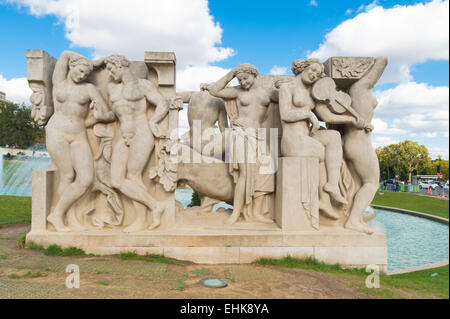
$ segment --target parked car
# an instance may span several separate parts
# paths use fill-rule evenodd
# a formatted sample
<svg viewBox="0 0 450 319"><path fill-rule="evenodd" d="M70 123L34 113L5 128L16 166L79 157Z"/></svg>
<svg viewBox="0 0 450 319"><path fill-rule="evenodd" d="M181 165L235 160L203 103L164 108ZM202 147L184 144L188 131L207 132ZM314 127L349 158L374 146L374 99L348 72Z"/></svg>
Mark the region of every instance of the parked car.
<svg viewBox="0 0 450 319"><path fill-rule="evenodd" d="M447 181L444 185L444 190L449 190L449 181Z"/></svg>
<svg viewBox="0 0 450 319"><path fill-rule="evenodd" d="M386 184L394 184L394 180L392 179L388 179L387 181L386 179ZM398 181L399 186L400 185L404 185L405 183L401 181Z"/></svg>
<svg viewBox="0 0 450 319"><path fill-rule="evenodd" d="M421 183L420 181L419 188L422 189L427 189L432 188L434 190L438 187L440 186L432 181L422 181Z"/></svg>
<svg viewBox="0 0 450 319"><path fill-rule="evenodd" d="M441 188L444 188L445 184L443 181L433 181L432 183L437 185Z"/></svg>

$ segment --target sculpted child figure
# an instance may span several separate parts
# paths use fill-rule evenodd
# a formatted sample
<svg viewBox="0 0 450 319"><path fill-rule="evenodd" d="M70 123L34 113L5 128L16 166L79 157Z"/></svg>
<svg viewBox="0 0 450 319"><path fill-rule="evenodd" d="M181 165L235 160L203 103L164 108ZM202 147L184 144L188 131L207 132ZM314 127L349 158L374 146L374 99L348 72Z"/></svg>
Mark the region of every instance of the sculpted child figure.
<svg viewBox="0 0 450 319"><path fill-rule="evenodd" d="M159 226L161 216L164 211L164 205L156 201L148 192L142 180L143 170L149 160L155 145L154 137L166 137L157 125L167 114L169 110L169 105L152 82L145 79L139 79L131 71L129 67L130 63L123 55L112 55L104 59L106 67L115 82L108 84L108 92L112 110L119 120L122 137L114 147L111 163L111 185L133 200L136 213L136 217L133 223L125 228L123 232L131 232L141 230L145 227L147 207L152 213L152 225L147 229L153 229ZM146 115L148 106L147 102L157 106L149 122Z"/></svg>
<svg viewBox="0 0 450 319"><path fill-rule="evenodd" d="M321 130L318 119L313 111L317 105L310 94L312 85L324 75L324 67L320 60L311 58L309 59L298 59L293 62L292 68L295 78L293 82L281 84L279 95L280 116L282 121L283 134L281 144L281 151L283 156L302 157L306 156L319 158L319 161L325 163L327 175L327 182L323 188L335 201L341 204L347 204L347 202L340 193L338 185L343 156L341 137L339 132L332 130ZM309 123L313 124L310 133ZM337 218L337 216L331 216L330 217Z"/></svg>
<svg viewBox="0 0 450 319"><path fill-rule="evenodd" d="M225 99L228 116L230 117L231 129L229 139L245 141L242 146L235 143L236 149L230 149L231 159L229 166L230 173L234 177L235 187L233 207L233 211L226 223L231 224L235 223L243 210L247 212L246 218L250 217L265 223L273 223L272 219L264 215L268 212L268 197L274 190L274 174L260 174L261 159L258 153L258 142L263 137L258 135L258 129L261 128L269 106L271 102L278 102L277 90L264 88L259 82L257 68L250 64L240 64L215 83L207 85L202 83L201 89L206 89L214 96ZM241 85L233 87L226 86L235 76Z"/></svg>
<svg viewBox="0 0 450 319"><path fill-rule="evenodd" d="M64 218L67 211L87 190L92 184L94 177L94 164L93 157L86 134L86 122L90 107L93 108L94 117L99 120L110 121L114 120L114 115L109 111L102 97L93 84L84 82L93 69L93 63L84 57L74 52L64 51L56 62L53 78L54 113L51 117L46 127L46 138L47 150L58 170L59 176L58 194L59 199L55 208L47 218L57 231L71 231L64 223Z"/></svg>

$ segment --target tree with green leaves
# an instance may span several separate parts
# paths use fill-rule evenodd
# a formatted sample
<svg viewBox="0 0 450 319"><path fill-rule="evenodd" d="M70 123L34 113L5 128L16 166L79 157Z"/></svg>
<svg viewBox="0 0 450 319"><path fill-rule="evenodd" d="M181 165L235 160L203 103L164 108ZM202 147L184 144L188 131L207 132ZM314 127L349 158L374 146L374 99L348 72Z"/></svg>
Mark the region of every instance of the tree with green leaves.
<svg viewBox="0 0 450 319"><path fill-rule="evenodd" d="M449 161L444 159L441 159L440 162L440 172L443 175L442 180L445 181L449 180ZM437 175L438 173L439 159L436 159L432 161L432 162L428 172L426 173L429 175Z"/></svg>
<svg viewBox="0 0 450 319"><path fill-rule="evenodd" d="M405 141L378 148L376 150L380 165L380 173L383 179L393 178L398 174L400 180L406 180L411 184L413 173L418 174L426 174L431 170L432 165L428 150L425 146L413 141L405 140Z"/></svg>
<svg viewBox="0 0 450 319"><path fill-rule="evenodd" d="M188 204L188 207L201 206L201 202L199 194L195 191L193 191L190 204Z"/></svg>
<svg viewBox="0 0 450 319"><path fill-rule="evenodd" d="M45 143L45 136L44 129L38 126L31 118L31 109L24 105L18 105L13 103L1 101L0 104L0 146L11 145L16 145L17 147L25 149L37 143Z"/></svg>

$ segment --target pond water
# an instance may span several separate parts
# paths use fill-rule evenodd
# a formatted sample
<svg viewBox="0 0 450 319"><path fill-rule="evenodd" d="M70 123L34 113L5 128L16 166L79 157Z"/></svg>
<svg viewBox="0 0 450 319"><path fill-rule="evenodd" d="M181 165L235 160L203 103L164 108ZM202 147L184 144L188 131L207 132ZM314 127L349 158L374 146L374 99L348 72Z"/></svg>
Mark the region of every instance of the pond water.
<svg viewBox="0 0 450 319"><path fill-rule="evenodd" d="M176 189L175 194L175 199L182 203L184 208L186 208L190 203L192 198L193 190L191 189ZM230 205L224 202L221 202L213 206L214 211L215 211L221 207L225 208L226 209L230 209L234 208Z"/></svg>
<svg viewBox="0 0 450 319"><path fill-rule="evenodd" d="M29 158L25 160L17 160L9 161L5 160L0 156L2 159L0 162L0 195L23 196L31 196L32 178L32 172L36 170L44 170L50 163L50 158Z"/></svg>
<svg viewBox="0 0 450 319"><path fill-rule="evenodd" d="M444 261L449 259L449 227L447 225L424 218L382 209L376 209L376 219L372 220L368 222L369 226L376 230L386 234L388 250L388 270L393 270L414 267Z"/></svg>

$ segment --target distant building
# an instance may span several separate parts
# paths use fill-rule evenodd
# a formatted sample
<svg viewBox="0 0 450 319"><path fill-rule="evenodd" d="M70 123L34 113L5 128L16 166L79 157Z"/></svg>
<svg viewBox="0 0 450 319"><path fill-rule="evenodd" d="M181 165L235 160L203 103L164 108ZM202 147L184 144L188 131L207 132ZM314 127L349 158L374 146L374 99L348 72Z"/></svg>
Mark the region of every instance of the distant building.
<svg viewBox="0 0 450 319"><path fill-rule="evenodd" d="M6 94L4 92L0 91L0 102L6 102L10 103L12 102L6 99Z"/></svg>

